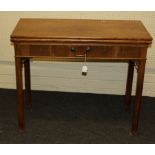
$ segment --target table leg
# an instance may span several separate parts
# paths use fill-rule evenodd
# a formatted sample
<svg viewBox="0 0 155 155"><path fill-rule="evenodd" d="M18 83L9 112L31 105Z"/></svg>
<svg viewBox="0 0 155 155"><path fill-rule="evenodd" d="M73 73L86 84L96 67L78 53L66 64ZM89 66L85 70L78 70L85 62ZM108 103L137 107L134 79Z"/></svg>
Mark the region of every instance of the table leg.
<svg viewBox="0 0 155 155"><path fill-rule="evenodd" d="M24 65L25 79L25 89L26 93L25 91L26 95L26 106L29 110L31 106L31 87L30 72L30 60L29 59L25 59L24 61Z"/></svg>
<svg viewBox="0 0 155 155"><path fill-rule="evenodd" d="M133 61L129 61L128 66L127 80L126 85L126 89L125 98L124 102L126 110L128 110L130 106L131 100L132 85L133 81L134 67L134 62Z"/></svg>
<svg viewBox="0 0 155 155"><path fill-rule="evenodd" d="M25 126L24 121L24 114L23 99L23 88L22 73L22 58L17 58L16 56L15 60L16 72L16 78L17 92L18 106L17 110L18 114L18 122L19 130L23 131Z"/></svg>
<svg viewBox="0 0 155 155"><path fill-rule="evenodd" d="M144 78L145 66L146 60L140 60L142 61L138 61L137 64L137 82L136 91L135 106L133 115L132 126L132 130L131 130L133 135L137 134L138 126L139 119L141 106L142 95L143 85Z"/></svg>

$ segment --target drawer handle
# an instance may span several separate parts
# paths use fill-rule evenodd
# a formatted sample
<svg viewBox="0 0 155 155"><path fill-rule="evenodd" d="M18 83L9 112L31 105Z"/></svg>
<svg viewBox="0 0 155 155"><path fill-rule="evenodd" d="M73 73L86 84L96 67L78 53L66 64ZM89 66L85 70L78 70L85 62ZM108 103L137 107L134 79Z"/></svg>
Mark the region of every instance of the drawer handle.
<svg viewBox="0 0 155 155"><path fill-rule="evenodd" d="M88 52L92 49L88 46L89 47L86 47L85 51Z"/></svg>
<svg viewBox="0 0 155 155"><path fill-rule="evenodd" d="M71 49L71 52L76 52L76 49L73 47L71 47L70 51Z"/></svg>

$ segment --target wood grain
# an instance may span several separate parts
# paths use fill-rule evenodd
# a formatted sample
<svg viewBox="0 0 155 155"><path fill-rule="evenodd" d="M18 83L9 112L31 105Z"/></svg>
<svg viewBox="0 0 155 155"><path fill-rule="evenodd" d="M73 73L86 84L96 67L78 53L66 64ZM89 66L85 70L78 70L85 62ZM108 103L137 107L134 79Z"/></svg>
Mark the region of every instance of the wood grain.
<svg viewBox="0 0 155 155"><path fill-rule="evenodd" d="M129 62L128 75L126 89L126 98L125 102L128 107L131 99L131 93L134 65L136 63L138 67L138 72L136 92L135 107L133 117L131 132L134 134L136 134L138 130L139 117L140 113L141 102L143 86L144 74L147 51L147 49L152 42L152 38L143 25L140 21L118 20L84 20L62 19L64 20L56 19L21 19L18 23L16 27L11 36L11 41L14 43L15 49L16 69L18 96L19 129L24 129L24 122L23 115L24 115L21 90L22 90L22 81L21 62L24 58L28 62L32 58L38 58L42 59L47 58L51 59L51 61L80 61L99 62L106 61L125 62ZM30 105L30 67L28 63L24 65L25 67L26 87L28 100L27 105Z"/></svg>
<svg viewBox="0 0 155 155"><path fill-rule="evenodd" d="M70 40L70 41L87 40L100 40L103 42L118 42L120 43L126 41L124 42L129 42L134 40L134 42L139 42L143 43L150 44L152 40L152 38L145 28L141 22L142 21L120 20L84 20L78 19L80 20L68 19L21 19L18 23L11 36L11 41L15 42L16 41L49 41L57 42L58 40L62 39L64 42Z"/></svg>

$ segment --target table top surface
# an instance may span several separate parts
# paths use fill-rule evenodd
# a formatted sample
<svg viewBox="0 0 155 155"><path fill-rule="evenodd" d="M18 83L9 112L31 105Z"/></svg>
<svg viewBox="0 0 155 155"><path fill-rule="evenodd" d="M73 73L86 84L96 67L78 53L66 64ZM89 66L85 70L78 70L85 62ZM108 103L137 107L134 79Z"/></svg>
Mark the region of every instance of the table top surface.
<svg viewBox="0 0 155 155"><path fill-rule="evenodd" d="M131 20L99 20L77 19L41 19L25 18L21 19L20 19L11 35L11 41L13 42L21 40L32 40L37 39L41 40L48 39L48 40L52 39L79 40L83 39L86 40L100 40L105 41L103 40L117 41L115 40L129 42L134 40L135 41L148 44L151 44L152 40L151 36L146 29L141 21Z"/></svg>

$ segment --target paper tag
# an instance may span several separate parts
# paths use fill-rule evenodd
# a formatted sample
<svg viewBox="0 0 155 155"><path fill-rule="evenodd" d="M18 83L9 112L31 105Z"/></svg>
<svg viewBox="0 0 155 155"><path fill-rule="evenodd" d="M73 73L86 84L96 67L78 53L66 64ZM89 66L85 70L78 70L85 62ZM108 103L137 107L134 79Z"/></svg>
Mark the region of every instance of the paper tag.
<svg viewBox="0 0 155 155"><path fill-rule="evenodd" d="M87 66L83 66L82 69L82 75L86 75L85 76L87 75L88 67Z"/></svg>

